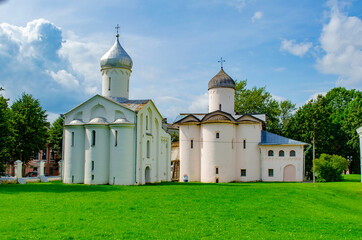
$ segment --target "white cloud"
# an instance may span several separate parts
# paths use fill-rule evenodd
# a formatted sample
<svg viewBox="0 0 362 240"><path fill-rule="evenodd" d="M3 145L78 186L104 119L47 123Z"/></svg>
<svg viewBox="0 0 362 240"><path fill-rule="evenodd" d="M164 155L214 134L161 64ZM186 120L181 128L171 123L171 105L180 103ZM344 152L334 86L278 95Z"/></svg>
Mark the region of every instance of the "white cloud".
<svg viewBox="0 0 362 240"><path fill-rule="evenodd" d="M312 94L305 103L307 103L311 100L314 99L312 100L316 100L319 95L325 96L327 93L328 92L317 92L313 94Z"/></svg>
<svg viewBox="0 0 362 240"><path fill-rule="evenodd" d="M208 107L209 101L208 94L207 92L203 94L198 96L193 97L193 102L192 100L191 104L188 109L191 113L207 113L208 111Z"/></svg>
<svg viewBox="0 0 362 240"><path fill-rule="evenodd" d="M285 97L283 97L272 94L272 98L277 101L279 102L287 100Z"/></svg>
<svg viewBox="0 0 362 240"><path fill-rule="evenodd" d="M296 56L303 57L301 56L305 55L312 46L312 43L308 42L302 43L296 43L296 40L291 40L283 39L281 45L281 50L283 50L287 51L292 54Z"/></svg>
<svg viewBox="0 0 362 240"><path fill-rule="evenodd" d="M239 11L241 12L242 10L246 5L246 0L229 0L227 3L229 6L234 7Z"/></svg>
<svg viewBox="0 0 362 240"><path fill-rule="evenodd" d="M59 113L47 112L45 113L49 116L47 116L47 121L51 123L52 124L60 115Z"/></svg>
<svg viewBox="0 0 362 240"><path fill-rule="evenodd" d="M61 70L57 72L56 73L52 71L47 71L50 76L54 79L54 81L65 87L69 89L73 89L78 87L79 85L79 83L77 79L70 73L64 70Z"/></svg>
<svg viewBox="0 0 362 240"><path fill-rule="evenodd" d="M339 11L338 2L334 1L330 1L329 4L331 6L330 19L328 23L324 25L320 38L321 47L325 53L322 57L318 58L316 62L316 67L319 72L326 74L334 74L338 76L337 86L338 85L357 88L362 88L362 22L360 18L353 16L349 17Z"/></svg>
<svg viewBox="0 0 362 240"><path fill-rule="evenodd" d="M252 22L256 22L255 21L262 18L263 16L263 12L259 11L257 11L257 13L256 11L251 19Z"/></svg>

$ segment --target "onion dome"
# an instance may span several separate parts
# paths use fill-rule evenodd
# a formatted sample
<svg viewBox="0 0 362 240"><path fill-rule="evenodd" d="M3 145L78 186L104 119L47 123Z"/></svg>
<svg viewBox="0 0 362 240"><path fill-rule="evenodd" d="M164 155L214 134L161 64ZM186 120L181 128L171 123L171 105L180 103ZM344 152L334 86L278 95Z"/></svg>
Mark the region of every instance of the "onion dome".
<svg viewBox="0 0 362 240"><path fill-rule="evenodd" d="M132 60L125 50L124 50L119 41L119 36L118 33L116 36L116 40L113 46L109 49L107 53L104 54L100 61L101 69L102 70L105 68L111 68L118 67L125 68L131 70L133 64Z"/></svg>
<svg viewBox="0 0 362 240"><path fill-rule="evenodd" d="M235 83L233 79L227 74L224 71L222 67L221 70L210 80L208 84L208 88L209 90L213 88L230 88L235 89Z"/></svg>

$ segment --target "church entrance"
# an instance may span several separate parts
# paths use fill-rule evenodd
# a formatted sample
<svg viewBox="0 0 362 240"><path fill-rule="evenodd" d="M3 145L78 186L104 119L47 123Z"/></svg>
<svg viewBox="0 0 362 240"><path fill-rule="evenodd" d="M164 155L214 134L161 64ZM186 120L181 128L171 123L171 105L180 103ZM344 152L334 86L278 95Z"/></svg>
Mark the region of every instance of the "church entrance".
<svg viewBox="0 0 362 240"><path fill-rule="evenodd" d="M284 167L283 181L289 182L296 181L296 169L294 165L288 165Z"/></svg>
<svg viewBox="0 0 362 240"><path fill-rule="evenodd" d="M151 177L150 168L148 165L145 169L145 182L146 184L151 183Z"/></svg>

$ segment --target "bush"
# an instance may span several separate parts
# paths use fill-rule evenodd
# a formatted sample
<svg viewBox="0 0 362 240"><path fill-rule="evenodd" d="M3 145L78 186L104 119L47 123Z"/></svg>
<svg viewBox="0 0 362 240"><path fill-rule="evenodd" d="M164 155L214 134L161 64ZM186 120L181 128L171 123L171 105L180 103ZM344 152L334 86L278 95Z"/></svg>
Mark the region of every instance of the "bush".
<svg viewBox="0 0 362 240"><path fill-rule="evenodd" d="M344 158L340 156L336 155L321 154L320 158L314 160L315 168L317 175L319 181L324 181L328 182L341 181L342 179L342 175L343 171L347 170L349 166L349 162Z"/></svg>

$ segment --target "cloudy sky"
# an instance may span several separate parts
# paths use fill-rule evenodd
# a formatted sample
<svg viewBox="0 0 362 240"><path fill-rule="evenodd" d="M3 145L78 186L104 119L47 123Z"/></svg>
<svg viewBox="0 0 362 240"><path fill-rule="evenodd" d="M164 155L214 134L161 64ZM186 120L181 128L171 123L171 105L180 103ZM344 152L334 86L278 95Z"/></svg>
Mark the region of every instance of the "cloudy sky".
<svg viewBox="0 0 362 240"><path fill-rule="evenodd" d="M298 106L320 93L324 93L337 86L362 90L362 1L325 1L305 0L301 1L279 0L151 0L115 1L75 0L71 1L57 0L0 0L0 86L6 89L1 93L13 101L24 92L29 93L40 100L42 105L48 111L50 121L101 91L100 57L114 44L116 24L120 24L120 42L134 61L130 83L130 99L153 99L163 116L172 122L179 112L207 112L207 83L220 69L219 58L225 58L224 69L233 78L239 80L248 79L248 87L265 87L278 100L289 99Z"/></svg>

